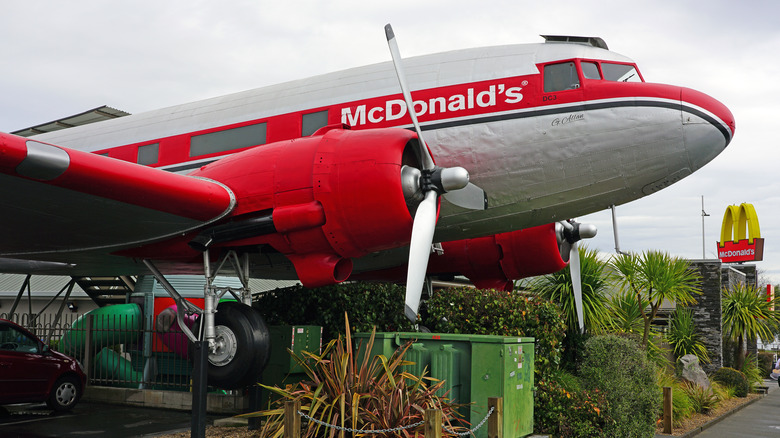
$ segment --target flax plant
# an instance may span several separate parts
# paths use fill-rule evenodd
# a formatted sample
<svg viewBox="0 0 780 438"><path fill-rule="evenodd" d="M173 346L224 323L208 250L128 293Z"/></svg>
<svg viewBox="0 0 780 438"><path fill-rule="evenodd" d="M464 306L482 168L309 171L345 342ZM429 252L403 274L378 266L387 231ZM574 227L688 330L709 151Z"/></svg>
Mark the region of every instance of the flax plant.
<svg viewBox="0 0 780 438"><path fill-rule="evenodd" d="M373 331L361 355L361 347L353 348L348 320L345 339L341 337L330 342L321 354L302 352L301 357L290 351L293 358L304 370L308 380L284 389L261 385L279 397L269 410L243 415L247 417L262 416L267 418L260 432L261 437L278 438L284 435L284 410L283 405L285 401L300 401L301 411L308 416L328 425L323 425L313 421L303 421L301 437L336 437L340 433L334 426L360 431L393 430L387 432L370 434L355 432L354 436L391 437L413 437L423 434L422 420L426 409L438 409L442 411L443 424L451 430L465 430L456 426L457 406L443 396L437 396L445 382L426 377L413 375L404 370L412 363L403 359L411 344L403 345L389 359L382 355L371 356L374 339ZM418 423L415 427L403 428Z"/></svg>

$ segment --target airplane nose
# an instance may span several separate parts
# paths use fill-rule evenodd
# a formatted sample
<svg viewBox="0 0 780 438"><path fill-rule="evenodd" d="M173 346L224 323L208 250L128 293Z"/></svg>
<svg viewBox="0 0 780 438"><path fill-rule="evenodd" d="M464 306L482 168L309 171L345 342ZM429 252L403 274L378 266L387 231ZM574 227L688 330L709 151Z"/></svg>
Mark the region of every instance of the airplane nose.
<svg viewBox="0 0 780 438"><path fill-rule="evenodd" d="M735 119L730 110L723 104L717 100L703 93L687 88L681 88L681 99L682 121L685 145L688 154L689 162L692 171L697 170L710 161L727 147L733 137L735 130Z"/></svg>

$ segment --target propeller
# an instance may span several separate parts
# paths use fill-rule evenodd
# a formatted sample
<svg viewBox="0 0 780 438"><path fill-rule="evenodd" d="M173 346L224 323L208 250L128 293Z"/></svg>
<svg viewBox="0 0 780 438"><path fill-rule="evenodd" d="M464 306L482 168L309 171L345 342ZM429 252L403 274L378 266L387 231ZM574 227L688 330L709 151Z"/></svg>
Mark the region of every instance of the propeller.
<svg viewBox="0 0 780 438"><path fill-rule="evenodd" d="M416 322L418 309L426 274L437 217L438 196L449 194L448 201L464 208L483 210L487 208L487 197L483 190L470 182L468 171L461 167L447 168L436 166L426 144L414 110L413 102L401 61L402 59L392 27L389 23L385 28L386 37L405 103L417 135L417 154L421 162L421 169L403 165L401 172L401 177L406 199L412 202L419 202L414 217L410 246L405 305L405 314L412 322Z"/></svg>
<svg viewBox="0 0 780 438"><path fill-rule="evenodd" d="M580 332L584 332L584 320L582 294L581 267L579 255L579 241L585 238L593 238L597 233L597 228L591 224L582 224L572 220L565 221L557 222L555 226L559 244L559 249L563 260L569 262L570 271L575 301L575 305Z"/></svg>

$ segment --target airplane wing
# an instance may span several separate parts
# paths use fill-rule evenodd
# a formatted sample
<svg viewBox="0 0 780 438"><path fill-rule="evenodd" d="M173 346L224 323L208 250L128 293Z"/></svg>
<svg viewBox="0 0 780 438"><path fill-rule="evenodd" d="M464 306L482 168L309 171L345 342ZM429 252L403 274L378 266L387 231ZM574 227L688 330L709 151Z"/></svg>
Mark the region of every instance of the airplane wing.
<svg viewBox="0 0 780 438"><path fill-rule="evenodd" d="M59 262L78 265L84 254L111 253L168 238L190 231L223 218L234 209L235 199L228 187L214 181L189 177L107 157L48 144L9 134L0 134L0 229L0 271L29 271L34 270L61 271Z"/></svg>

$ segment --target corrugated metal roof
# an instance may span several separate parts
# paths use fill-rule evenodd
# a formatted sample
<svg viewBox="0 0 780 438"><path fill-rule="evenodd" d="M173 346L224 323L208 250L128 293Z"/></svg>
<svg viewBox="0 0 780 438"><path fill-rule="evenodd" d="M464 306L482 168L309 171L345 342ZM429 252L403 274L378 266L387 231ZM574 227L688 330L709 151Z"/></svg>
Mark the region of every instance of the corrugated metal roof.
<svg viewBox="0 0 780 438"><path fill-rule="evenodd" d="M85 125L125 116L130 115L130 113L109 107L104 105L90 110L53 121L11 132L12 134L24 137L28 137L36 135L73 127Z"/></svg>
<svg viewBox="0 0 780 438"><path fill-rule="evenodd" d="M34 298L53 297L70 281L70 277L60 276L32 275L31 280L31 290ZM19 274L0 274L0 297L15 297L24 283L25 275ZM250 279L249 284L251 291L255 293L292 286L299 283L298 281L260 279ZM177 282L172 282L177 289L181 287L186 290L191 290L202 297L204 280L202 276L178 276ZM87 297L86 293L76 284L70 296L75 297ZM233 286L232 282L228 281L224 286ZM240 282L236 279L235 286L240 286ZM141 287L142 279L136 287ZM147 277L147 282L153 277ZM160 286L155 285L155 290Z"/></svg>

